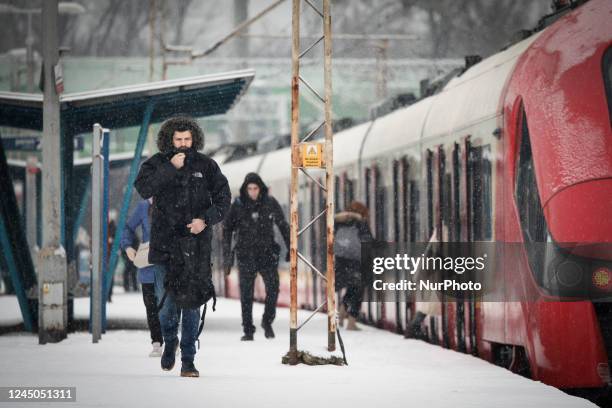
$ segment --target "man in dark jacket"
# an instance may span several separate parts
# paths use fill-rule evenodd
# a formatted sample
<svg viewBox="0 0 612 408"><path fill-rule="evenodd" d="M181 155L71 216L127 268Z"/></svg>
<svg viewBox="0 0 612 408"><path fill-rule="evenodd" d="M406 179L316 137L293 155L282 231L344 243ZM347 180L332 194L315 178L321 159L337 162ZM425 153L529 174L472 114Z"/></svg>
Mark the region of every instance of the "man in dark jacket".
<svg viewBox="0 0 612 408"><path fill-rule="evenodd" d="M159 315L165 346L161 360L162 370L171 370L174 366L176 350L178 346L178 317L182 313L182 330L180 342L182 363L181 376L190 377L200 376L193 363L196 351L195 345L198 335L199 307L215 296L211 268L211 226L222 221L230 205L231 197L227 180L214 160L197 151L203 149L204 139L203 131L193 118L180 116L169 119L163 123L158 134L157 144L159 152L143 163L135 183L136 189L145 200L153 196L151 233L148 259L150 263L163 266L159 269L163 275L155 278L164 282L165 294L157 294L164 300Z"/></svg>
<svg viewBox="0 0 612 408"><path fill-rule="evenodd" d="M280 247L275 241L274 224L278 226L288 250L290 237L289 227L279 203L272 196L268 195L268 188L256 173L248 173L240 190L240 197L234 201L224 222L224 240L223 245L226 273L230 272L233 261L233 252L231 248L233 232L237 235L235 250L238 262L242 312L242 322L244 335L241 340L246 341L253 340L253 335L255 331L252 314L254 284L257 273L261 273L266 291L265 308L262 320L262 324L266 338L274 338L272 323L275 317L279 286L278 266Z"/></svg>

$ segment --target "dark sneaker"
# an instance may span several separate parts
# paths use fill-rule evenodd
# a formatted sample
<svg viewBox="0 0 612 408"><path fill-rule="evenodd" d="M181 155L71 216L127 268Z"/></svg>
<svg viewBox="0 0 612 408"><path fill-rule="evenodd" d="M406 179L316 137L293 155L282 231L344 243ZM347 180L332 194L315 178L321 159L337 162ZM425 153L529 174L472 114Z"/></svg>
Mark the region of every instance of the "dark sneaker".
<svg viewBox="0 0 612 408"><path fill-rule="evenodd" d="M174 367L175 363L176 352L178 348L179 344L178 339L174 339L176 340L170 342L166 342L165 345L164 350L161 357L161 366L164 371L170 371Z"/></svg>
<svg viewBox="0 0 612 408"><path fill-rule="evenodd" d="M181 372L181 377L199 377L199 372L195 367L193 362L191 361L182 361Z"/></svg>
<svg viewBox="0 0 612 408"><path fill-rule="evenodd" d="M253 341L254 339L254 338L253 334L244 334L241 338L240 340L243 341Z"/></svg>
<svg viewBox="0 0 612 408"><path fill-rule="evenodd" d="M264 330L265 337L269 339L275 338L275 334L273 330L271 325L264 325L266 324L262 325L262 326Z"/></svg>

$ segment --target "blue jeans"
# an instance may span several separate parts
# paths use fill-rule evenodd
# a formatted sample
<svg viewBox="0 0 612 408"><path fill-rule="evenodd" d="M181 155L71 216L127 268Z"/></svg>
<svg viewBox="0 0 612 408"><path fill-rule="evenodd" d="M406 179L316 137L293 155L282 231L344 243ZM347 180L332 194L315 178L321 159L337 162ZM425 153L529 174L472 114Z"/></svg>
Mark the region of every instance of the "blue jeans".
<svg viewBox="0 0 612 408"><path fill-rule="evenodd" d="M166 345L173 346L177 340L178 326L182 314L182 327L180 344L182 360L193 361L196 353L196 349L195 345L198 334L198 326L200 318L200 312L199 308L191 309L181 309L177 308L173 295L168 293L163 306L159 313L160 324L163 338ZM164 286L164 279L166 272L164 267L160 265L156 265L155 272L155 288L157 297L161 301L165 291Z"/></svg>

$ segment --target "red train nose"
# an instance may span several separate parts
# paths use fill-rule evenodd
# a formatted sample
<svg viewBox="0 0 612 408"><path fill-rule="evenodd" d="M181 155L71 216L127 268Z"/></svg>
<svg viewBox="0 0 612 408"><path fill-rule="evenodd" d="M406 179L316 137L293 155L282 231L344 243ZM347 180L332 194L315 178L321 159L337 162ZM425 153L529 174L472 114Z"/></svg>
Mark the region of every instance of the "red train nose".
<svg viewBox="0 0 612 408"><path fill-rule="evenodd" d="M574 254L593 258L607 260L612 260L612 178L607 178L587 181L570 186L555 194L547 203L544 208L544 213L552 236L555 241L563 246L571 245Z"/></svg>

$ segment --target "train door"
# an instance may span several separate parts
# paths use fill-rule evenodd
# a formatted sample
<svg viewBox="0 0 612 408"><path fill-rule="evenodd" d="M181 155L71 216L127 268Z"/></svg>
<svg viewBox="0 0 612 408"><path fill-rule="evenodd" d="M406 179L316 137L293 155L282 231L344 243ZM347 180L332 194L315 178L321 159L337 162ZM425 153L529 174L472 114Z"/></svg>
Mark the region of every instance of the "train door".
<svg viewBox="0 0 612 408"><path fill-rule="evenodd" d="M461 144L455 143L453 148L452 159L452 205L453 229L452 227L453 242L467 242L470 228L468 211L469 199L467 192L467 149L466 145L468 138L464 138ZM470 321L469 314L470 300L463 297L456 300L456 333L455 331L457 350L463 352L467 352L467 341L469 341L469 331L465 328Z"/></svg>
<svg viewBox="0 0 612 408"><path fill-rule="evenodd" d="M414 220L413 216L414 212L414 203L411 199L415 182L411 183L409 176L409 165L407 157L405 156L393 162L393 198L392 202L393 206L393 238L395 242L407 245L414 240L410 235L414 233L411 220ZM396 331L401 334L406 333L406 329L413 316L412 303L409 291L397 292L395 301L396 319ZM397 273L395 278L398 282L409 277L405 270Z"/></svg>
<svg viewBox="0 0 612 408"><path fill-rule="evenodd" d="M416 242L419 238L419 206L420 200L418 183L414 178L410 176L411 172L410 162L405 158L400 161L401 167L401 175L403 183L405 186L402 199L405 204L406 213L404 217L404 238L405 242ZM405 306L405 327L406 329L416 316L415 303L411 292L406 291ZM405 335L411 335L408 330L405 330Z"/></svg>
<svg viewBox="0 0 612 408"><path fill-rule="evenodd" d="M403 193L406 186L402 183L401 174L401 165L399 160L394 160L392 168L392 184L393 188L392 207L393 233L393 241L398 244L405 241L403 240L404 230L404 223L403 221L405 214L403 198ZM399 292L395 293L395 327L397 333L403 333L403 323L405 320L405 308L401 306L403 299ZM395 281L398 282L405 278L405 274L399 271L396 271Z"/></svg>
<svg viewBox="0 0 612 408"><path fill-rule="evenodd" d="M442 145L427 150L425 160L426 169L427 207L427 237L444 242L455 242L460 240L461 230L460 221L460 181L459 150L457 145L453 143L449 156ZM431 298L429 303L425 305L420 305L418 309L430 318L426 321L429 331L429 337L433 344L441 344L445 347L453 348L464 347L463 322L464 307L462 303L446 297L445 292L440 292L437 299Z"/></svg>
<svg viewBox="0 0 612 408"><path fill-rule="evenodd" d="M372 316L372 312L371 301L373 292L370 281L364 282L364 286L362 307L362 311L364 315L365 319L368 323L373 323ZM370 168L365 168L363 175L363 190L362 192L365 206L369 209L371 204L370 193ZM370 221L369 225L370 229L372 225Z"/></svg>
<svg viewBox="0 0 612 408"><path fill-rule="evenodd" d="M441 146L432 150L428 148L425 153L426 189L427 194L426 201L427 213L426 241L432 240L440 240L442 235L441 192L441 184L443 165L443 157L441 161L441 153L442 151ZM444 331L446 314L439 299L433 294L427 294L428 298L424 302L420 302L417 309L427 317L425 324L428 330L427 336L432 344L439 344L444 343Z"/></svg>
<svg viewBox="0 0 612 408"><path fill-rule="evenodd" d="M465 142L466 155L466 168L468 211L467 219L469 226L467 236L469 241L491 241L493 237L492 222L492 180L491 145L487 144L475 146L469 138ZM482 303L470 301L468 307L469 322L467 328L471 354L478 355L477 333L482 329L484 338L487 327L478 327L479 315L488 312L497 317L486 320L496 326L488 328L492 336L503 336L504 312L503 303L501 306L493 303Z"/></svg>
<svg viewBox="0 0 612 408"><path fill-rule="evenodd" d="M370 210L370 219L375 221L373 231L376 239L380 241L387 241L387 228L386 193L384 185L382 181L381 168L377 165L373 165L371 169L372 206ZM380 292L376 292L375 297L375 321L377 326L382 327L386 319L386 306L384 301L384 297Z"/></svg>
<svg viewBox="0 0 612 408"><path fill-rule="evenodd" d="M439 211L438 220L439 226L437 235L442 242L452 242L454 237L452 219L452 207L451 203L452 195L452 183L449 162L446 152L441 145L438 149L438 157L437 176L436 181L438 185L437 191L438 197L437 196ZM442 338L443 346L449 348L454 348L455 344L455 338L454 334L455 330L455 304L452 299L447 297L445 292L441 292L441 318Z"/></svg>
<svg viewBox="0 0 612 408"><path fill-rule="evenodd" d="M381 171L377 164L365 169L364 177L365 197L365 204L369 211L369 225L375 239L383 241L388 240L388 228L387 191L382 180ZM370 282L364 282L364 300L367 300L367 306L365 306L365 311L368 322L376 325L380 327L385 324L386 312L386 308L383 295L378 292L374 292Z"/></svg>
<svg viewBox="0 0 612 408"><path fill-rule="evenodd" d="M376 179L377 203L379 231L382 235L378 235L378 239L385 242L398 241L395 237L398 226L396 222L396 214L394 211L394 205L398 202L394 189L394 160L379 161L381 166L377 167L378 175ZM399 306L400 295L399 290L392 295L381 295L381 308L382 324L385 329L395 331L401 330ZM398 282L400 274L397 270L393 277L387 277L389 281Z"/></svg>

